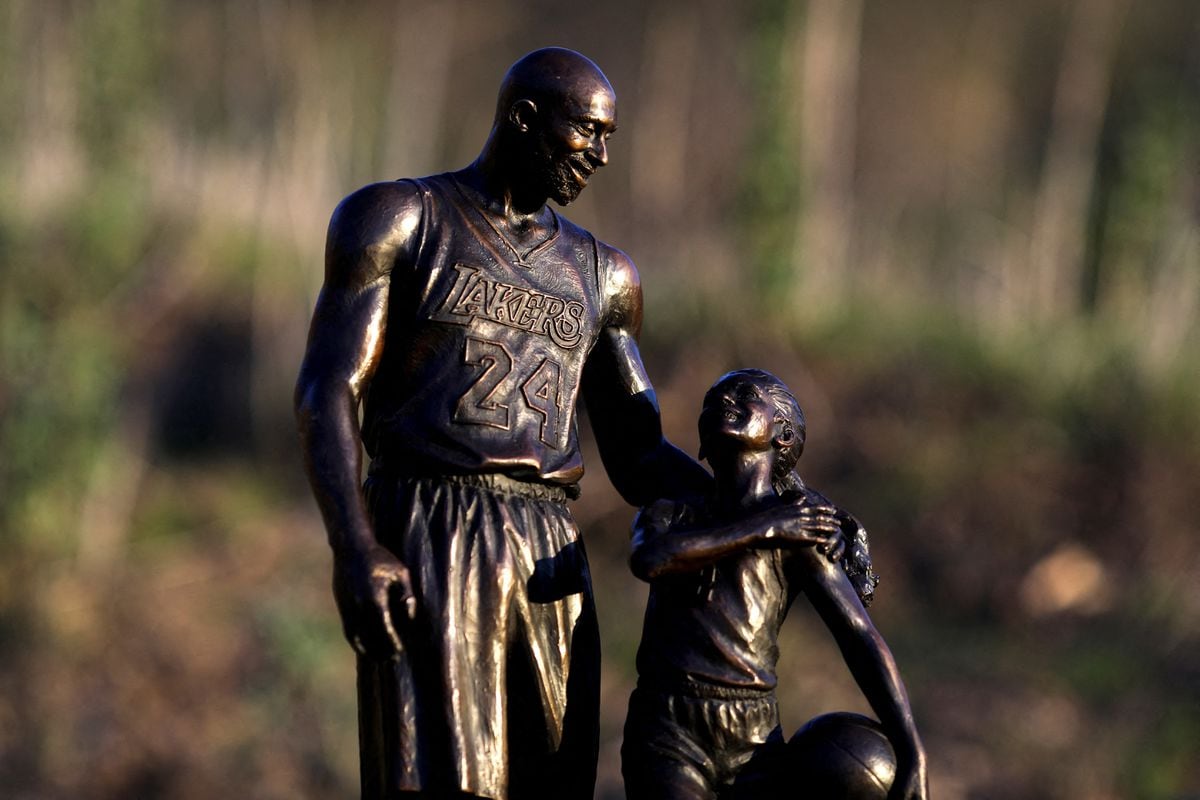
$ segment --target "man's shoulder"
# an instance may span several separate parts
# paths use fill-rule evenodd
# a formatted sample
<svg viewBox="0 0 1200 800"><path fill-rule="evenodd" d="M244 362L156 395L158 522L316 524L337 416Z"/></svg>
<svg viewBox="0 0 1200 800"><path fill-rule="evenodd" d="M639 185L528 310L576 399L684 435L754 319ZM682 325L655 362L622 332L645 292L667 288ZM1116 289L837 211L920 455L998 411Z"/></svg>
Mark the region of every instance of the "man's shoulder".
<svg viewBox="0 0 1200 800"><path fill-rule="evenodd" d="M594 244L599 270L612 276L622 276L627 280L637 281L637 270L630 256L620 249L604 241L560 212L555 212L559 221L560 235L572 241L588 241Z"/></svg>
<svg viewBox="0 0 1200 800"><path fill-rule="evenodd" d="M419 223L422 207L422 189L418 181L403 179L369 184L347 195L335 208L330 224L331 232L346 233L355 233L357 238L368 240L388 238L397 234L412 233Z"/></svg>
<svg viewBox="0 0 1200 800"><path fill-rule="evenodd" d="M642 310L642 290L639 273L631 258L620 249L600 241L596 240L598 282L604 297L605 306L609 309L608 319L610 323L629 327L636 331L640 331Z"/></svg>
<svg viewBox="0 0 1200 800"><path fill-rule="evenodd" d="M596 239L597 258L599 267L607 274L609 283L636 286L640 285L640 278L636 267L630 256L620 249Z"/></svg>
<svg viewBox="0 0 1200 800"><path fill-rule="evenodd" d="M421 229L423 204L421 187L412 181L401 180L375 183L364 186L347 195L336 207L331 217L327 234L326 251L327 280L336 283L347 282L352 286L375 280L389 273L393 265L412 256Z"/></svg>
<svg viewBox="0 0 1200 800"><path fill-rule="evenodd" d="M420 197L426 183L432 181L435 176L417 179L404 178L367 184L348 194L338 205L338 209L348 208L361 211L371 207L389 208L393 209L420 201Z"/></svg>

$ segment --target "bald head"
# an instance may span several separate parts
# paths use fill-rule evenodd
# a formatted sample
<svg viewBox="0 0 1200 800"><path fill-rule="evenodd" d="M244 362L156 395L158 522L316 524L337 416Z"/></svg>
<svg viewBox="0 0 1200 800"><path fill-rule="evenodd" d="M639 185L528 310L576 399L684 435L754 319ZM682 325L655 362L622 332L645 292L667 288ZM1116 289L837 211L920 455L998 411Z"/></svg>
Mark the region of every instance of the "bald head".
<svg viewBox="0 0 1200 800"><path fill-rule="evenodd" d="M607 141L616 128L616 95L606 77L594 63L577 52L562 48L545 48L527 54L511 67L501 85L493 130L476 165L491 177L493 184L503 184L523 208L538 208L549 198L562 205L572 202L586 186L593 173L608 162Z"/></svg>
<svg viewBox="0 0 1200 800"><path fill-rule="evenodd" d="M501 85L496 112L496 123L500 124L509 119L514 105L522 100L528 100L542 107L549 105L561 108L590 104L592 97L598 94L605 95L615 106L615 93L607 78L596 64L578 52L561 47L549 47L530 52L511 66Z"/></svg>

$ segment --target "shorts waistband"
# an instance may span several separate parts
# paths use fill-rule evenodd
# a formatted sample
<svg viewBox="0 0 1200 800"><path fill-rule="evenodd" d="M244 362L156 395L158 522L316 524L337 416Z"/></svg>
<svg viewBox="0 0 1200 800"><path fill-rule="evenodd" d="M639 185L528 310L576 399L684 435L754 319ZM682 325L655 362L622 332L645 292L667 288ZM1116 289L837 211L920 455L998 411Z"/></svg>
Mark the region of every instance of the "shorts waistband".
<svg viewBox="0 0 1200 800"><path fill-rule="evenodd" d="M707 683L684 678L668 681L639 678L637 685L639 689L669 695L680 695L697 699L732 700L776 700L775 690L750 687L736 687Z"/></svg>
<svg viewBox="0 0 1200 800"><path fill-rule="evenodd" d="M376 460L370 464L368 472L370 477L392 477L409 480L427 480L478 488L497 494L513 495L529 499L549 501L562 505L581 496L578 484L563 485L517 479L502 473L444 473L426 472L398 469Z"/></svg>

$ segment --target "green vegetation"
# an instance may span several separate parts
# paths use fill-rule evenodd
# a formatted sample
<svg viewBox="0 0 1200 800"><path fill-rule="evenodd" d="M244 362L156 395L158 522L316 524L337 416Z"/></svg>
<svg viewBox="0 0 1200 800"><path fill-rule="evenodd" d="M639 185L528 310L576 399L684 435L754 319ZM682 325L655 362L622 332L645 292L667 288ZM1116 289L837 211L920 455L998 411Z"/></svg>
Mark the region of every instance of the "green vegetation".
<svg viewBox="0 0 1200 800"><path fill-rule="evenodd" d="M610 165L569 214L639 262L647 295L644 349L673 441L695 451L694 414L704 389L723 369L757 364L788 379L810 414L805 476L866 521L884 580L874 614L900 659L929 748L938 798L1175 798L1200 793L1200 540L1195 536L1200 469L1200 71L1200 16L1191 0L1016 2L764 0L730 9L664 2L532 14L523 4L394 4L114 2L51 3L17 0L0 11L0 545L0 787L12 798L352 797L357 783L353 663L330 599L327 546L301 473L290 415L290 391L320 279L324 226L337 199L367 181L452 168L472 158L484 135L500 70L526 49L553 41L584 50L606 69L623 102ZM591 555L606 648L601 797L621 797L615 762L644 592L625 568L630 510L619 503L593 457L578 515ZM790 625L783 665L785 720L861 702L817 624ZM636 198L632 164L677 156L681 210ZM673 58L686 65L687 86L654 82ZM693 26L663 36L656 24L694 14Z"/></svg>

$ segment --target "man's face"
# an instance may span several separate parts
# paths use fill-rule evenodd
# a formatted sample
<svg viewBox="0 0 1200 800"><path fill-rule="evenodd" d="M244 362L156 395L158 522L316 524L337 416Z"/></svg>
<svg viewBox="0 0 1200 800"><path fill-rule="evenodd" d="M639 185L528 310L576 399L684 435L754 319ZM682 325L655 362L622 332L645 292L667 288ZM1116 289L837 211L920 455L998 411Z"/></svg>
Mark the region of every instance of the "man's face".
<svg viewBox="0 0 1200 800"><path fill-rule="evenodd" d="M774 447L776 437L782 433L782 421L763 384L747 376L732 375L718 381L705 396L699 420L699 432L703 449L710 454L717 450L732 446L741 451L764 451Z"/></svg>
<svg viewBox="0 0 1200 800"><path fill-rule="evenodd" d="M607 140L616 129L616 112L615 97L607 86L590 82L583 89L577 89L557 103L549 103L536 137L536 163L546 195L560 205L567 205L579 196L593 173L608 162Z"/></svg>

